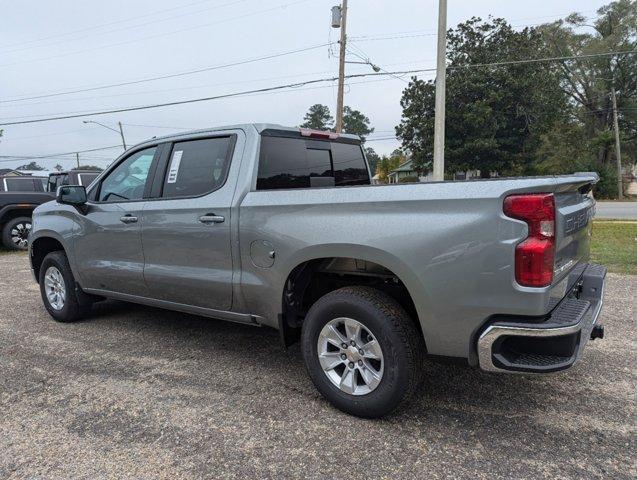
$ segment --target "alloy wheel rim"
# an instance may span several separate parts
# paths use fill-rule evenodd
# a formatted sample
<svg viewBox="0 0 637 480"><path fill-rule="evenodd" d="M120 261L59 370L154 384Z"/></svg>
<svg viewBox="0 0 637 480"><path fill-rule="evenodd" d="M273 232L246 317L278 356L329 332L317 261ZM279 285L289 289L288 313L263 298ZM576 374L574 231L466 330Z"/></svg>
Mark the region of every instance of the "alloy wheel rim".
<svg viewBox="0 0 637 480"><path fill-rule="evenodd" d="M59 311L64 307L66 296L66 286L61 272L55 266L50 266L46 271L44 281L46 294L48 301L52 308Z"/></svg>
<svg viewBox="0 0 637 480"><path fill-rule="evenodd" d="M382 380L384 368L384 362L382 350L378 341L371 331L362 323L354 319L346 317L340 317L329 321L322 329L319 335L317 345L318 359L324 373L333 385L345 393L356 396L365 395L376 389Z"/></svg>
<svg viewBox="0 0 637 480"><path fill-rule="evenodd" d="M26 248L28 245L28 237L30 233L31 229L31 223L27 222L20 222L14 226L11 230L11 240L14 244L20 248Z"/></svg>

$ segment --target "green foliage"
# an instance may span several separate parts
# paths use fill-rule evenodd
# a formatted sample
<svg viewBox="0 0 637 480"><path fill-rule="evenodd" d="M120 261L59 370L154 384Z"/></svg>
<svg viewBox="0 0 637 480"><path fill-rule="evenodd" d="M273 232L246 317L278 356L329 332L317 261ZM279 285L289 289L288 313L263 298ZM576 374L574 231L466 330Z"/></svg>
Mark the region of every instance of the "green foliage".
<svg viewBox="0 0 637 480"><path fill-rule="evenodd" d="M560 86L569 103L572 115L583 128L587 138L593 139L588 146L595 157L599 168L615 162L612 104L610 94L613 86L616 90L620 130L623 144L621 149L633 157L624 158L625 163L634 163L637 135L637 55L594 56L585 60L577 59L555 62L552 66L560 76ZM578 14L573 14L563 20L542 26L538 29L551 56L567 56L629 51L637 49L637 2L629 0L618 0L599 9L597 18L592 21Z"/></svg>
<svg viewBox="0 0 637 480"><path fill-rule="evenodd" d="M516 31L502 19L472 19L449 31L447 56L448 60L446 102L445 168L447 176L455 171L480 170L483 175L495 170L500 175L562 174L585 170L599 172L600 181L595 190L599 198L616 196L615 136L611 92L616 91L623 166L629 166L637 162L637 55L605 55L557 61L474 67L479 64L548 57L586 56L609 52L628 52L637 50L637 3L633 0L616 0L599 9L596 18L591 19L575 13L557 22ZM405 150L410 152L417 170L424 171L433 154L435 83L413 78L401 97L403 116L396 130Z"/></svg>
<svg viewBox="0 0 637 480"><path fill-rule="evenodd" d="M365 154L367 160L370 167L370 171L371 171L373 176L375 171L376 173L377 166L380 160L380 156L376 153L374 149L370 147L363 147Z"/></svg>
<svg viewBox="0 0 637 480"><path fill-rule="evenodd" d="M367 135L374 132L374 128L370 126L370 119L362 113L347 106L345 106L343 110L343 132L360 136L363 142L365 142Z"/></svg>
<svg viewBox="0 0 637 480"><path fill-rule="evenodd" d="M17 170L31 170L38 171L45 170L45 169L34 161L31 161L30 163L17 167Z"/></svg>
<svg viewBox="0 0 637 480"><path fill-rule="evenodd" d="M315 104L310 107L304 117L304 121L299 127L320 130L330 130L333 126L334 119L331 115L329 108L325 105L319 104Z"/></svg>
<svg viewBox="0 0 637 480"><path fill-rule="evenodd" d="M418 176L406 176L399 179L399 183L415 183L419 182L419 180Z"/></svg>
<svg viewBox="0 0 637 480"><path fill-rule="evenodd" d="M397 168L404 161L404 157L402 154L398 154L399 150L395 150L390 157L383 155L377 165L375 172L375 174L379 175L379 179L381 183L387 183L389 173Z"/></svg>
<svg viewBox="0 0 637 480"><path fill-rule="evenodd" d="M516 32L504 19L483 20L473 18L448 32L448 54L449 66L446 83L446 127L445 168L450 172L470 170L480 170L484 174L495 170L501 175L515 175L530 172L534 159L534 155L542 135L546 133L567 107L559 86L559 78L548 66L541 64L522 64L481 68L466 68L471 65L537 57L543 56L546 49L541 36L536 30L528 28ZM413 79L403 93L401 104L403 111L401 123L396 128L397 135L402 141L403 147L411 152L415 168L423 173L432 160L435 107L435 82Z"/></svg>

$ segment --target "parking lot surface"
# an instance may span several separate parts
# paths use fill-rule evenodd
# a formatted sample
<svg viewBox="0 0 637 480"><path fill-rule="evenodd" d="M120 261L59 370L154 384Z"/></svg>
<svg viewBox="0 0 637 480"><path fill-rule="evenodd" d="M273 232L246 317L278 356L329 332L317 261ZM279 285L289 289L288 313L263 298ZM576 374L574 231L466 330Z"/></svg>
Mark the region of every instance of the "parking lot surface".
<svg viewBox="0 0 637 480"><path fill-rule="evenodd" d="M101 303L93 317L75 324L57 324L45 313L24 254L0 254L0 478L87 478L355 478L635 478L637 474L637 378L636 305L637 277L609 274L602 318L607 338L590 343L581 363L569 371L547 376L490 375L469 367L427 362L427 378L420 399L404 411L381 420L362 420L337 411L321 398L306 375L298 346L285 351L279 344L277 332L116 302Z"/></svg>

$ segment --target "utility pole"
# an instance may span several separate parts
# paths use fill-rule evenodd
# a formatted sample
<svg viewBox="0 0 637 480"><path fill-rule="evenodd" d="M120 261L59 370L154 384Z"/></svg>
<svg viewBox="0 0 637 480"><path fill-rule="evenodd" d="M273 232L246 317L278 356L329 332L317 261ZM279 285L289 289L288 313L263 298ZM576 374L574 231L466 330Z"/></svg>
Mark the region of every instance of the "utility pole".
<svg viewBox="0 0 637 480"><path fill-rule="evenodd" d="M615 139L616 160L617 176L618 198L621 199L623 198L623 192L621 164L621 154L620 137L618 121L616 94L614 83L613 83L611 91L613 114L614 129Z"/></svg>
<svg viewBox="0 0 637 480"><path fill-rule="evenodd" d="M124 150L126 150L127 149L124 135L123 128L121 122L118 122L119 130L117 130L113 128L98 122L90 120L83 120L84 125L85 124L94 124L99 125L105 128L120 134L121 135L122 143Z"/></svg>
<svg viewBox="0 0 637 480"><path fill-rule="evenodd" d="M127 149L125 140L123 130L122 123L120 122L118 122L120 134L122 139L122 143L125 151Z"/></svg>
<svg viewBox="0 0 637 480"><path fill-rule="evenodd" d="M80 166L80 160L79 153L76 153L76 157L77 167L79 170Z"/></svg>
<svg viewBox="0 0 637 480"><path fill-rule="evenodd" d="M444 181L444 161L445 139L445 101L446 79L446 34L447 12L447 0L439 0L438 36L437 43L437 60L435 102L434 150L433 169L433 177L434 181Z"/></svg>
<svg viewBox="0 0 637 480"><path fill-rule="evenodd" d="M346 44L346 32L347 6L347 0L342 0L341 11L341 22L340 26L341 30L340 35L339 72L336 119L336 133L341 133L343 126L343 107L345 66Z"/></svg>

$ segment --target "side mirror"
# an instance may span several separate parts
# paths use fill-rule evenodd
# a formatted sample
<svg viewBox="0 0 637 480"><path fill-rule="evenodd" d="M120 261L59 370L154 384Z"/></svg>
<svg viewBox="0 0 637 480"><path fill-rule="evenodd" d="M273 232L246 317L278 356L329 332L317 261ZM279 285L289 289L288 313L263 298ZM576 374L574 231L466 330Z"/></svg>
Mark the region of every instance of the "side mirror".
<svg viewBox="0 0 637 480"><path fill-rule="evenodd" d="M87 201L87 197L86 190L84 186L74 185L66 185L58 187L56 194L56 199L58 203L63 204L72 205L77 207L85 205Z"/></svg>

